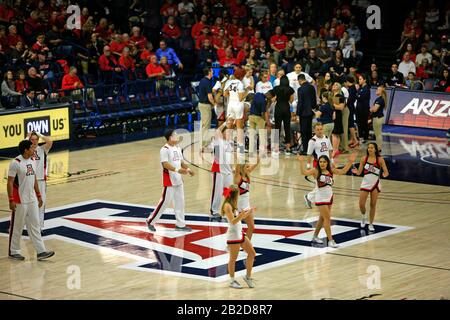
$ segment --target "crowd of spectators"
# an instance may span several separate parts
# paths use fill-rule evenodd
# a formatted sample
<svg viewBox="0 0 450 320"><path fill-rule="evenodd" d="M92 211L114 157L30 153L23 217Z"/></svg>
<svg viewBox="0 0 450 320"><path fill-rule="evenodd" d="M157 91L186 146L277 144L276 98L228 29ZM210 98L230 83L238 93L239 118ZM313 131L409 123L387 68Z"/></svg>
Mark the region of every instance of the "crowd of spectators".
<svg viewBox="0 0 450 320"><path fill-rule="evenodd" d="M400 40L400 45L397 51L397 60L392 65L390 74L388 74L385 80L387 85L393 87L401 87L413 90L431 90L445 92L450 92L450 80L449 76L450 60L450 45L449 40L450 18L450 3L448 2L439 6L435 0L430 0L426 1L418 1L411 9L407 17L404 22ZM371 82L376 83L382 81L377 73L376 66L372 66L371 77Z"/></svg>
<svg viewBox="0 0 450 320"><path fill-rule="evenodd" d="M364 50L360 25L365 22L365 8L344 0L325 1L261 0L164 0L152 4L139 0L118 1L102 0L93 1L43 0L8 0L0 4L0 70L3 77L1 102L4 108L15 107L28 92L32 91L39 102L65 93L57 91L83 88L86 76L103 81L123 81L127 74L141 69L148 77L163 81L181 74L201 77L201 70L208 65L227 67L238 65L251 67L256 79L263 70L268 70L272 84L280 70L287 74L292 71L295 65L300 62L302 71L318 82L327 76L342 83L349 75L357 79L360 72L368 67L363 65ZM399 51L402 61L393 66L392 74L385 77L378 75L376 65L371 67L370 84L384 82L389 85L398 85L416 89L425 78L438 79L433 87L444 92L448 87L448 38L449 8L437 8L431 0L425 5L420 1L406 20ZM78 4L80 9L80 28L70 28L71 13L67 9L70 4ZM158 35L150 30L160 30ZM72 75L67 78L72 67Z"/></svg>

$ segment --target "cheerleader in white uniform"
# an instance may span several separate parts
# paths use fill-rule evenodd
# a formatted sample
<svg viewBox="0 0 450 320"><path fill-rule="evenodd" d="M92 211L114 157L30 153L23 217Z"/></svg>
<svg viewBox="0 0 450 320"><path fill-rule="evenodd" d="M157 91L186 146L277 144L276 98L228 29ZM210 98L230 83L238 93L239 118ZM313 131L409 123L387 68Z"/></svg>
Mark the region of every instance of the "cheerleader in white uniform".
<svg viewBox="0 0 450 320"><path fill-rule="evenodd" d="M246 263L246 275L243 279L250 288L254 288L253 280L251 277L253 265L256 253L250 240L243 231L241 221L249 216L254 210L253 208L249 208L240 212L237 207L239 195L239 188L235 184L224 190L224 201L222 205L221 214L222 216L226 216L228 223L228 228L226 236L227 238L227 243L229 247L229 255L228 270L230 277L230 287L238 289L242 289L242 287L236 279L235 281L235 265L241 246L247 254Z"/></svg>
<svg viewBox="0 0 450 320"><path fill-rule="evenodd" d="M250 208L250 175L253 170L258 166L259 162L259 156L257 159L257 163L253 165L249 164L250 163L236 165L234 175L234 183L238 186L240 195L238 201L237 206L239 211L245 210ZM252 213L244 220L248 227L246 235L251 240L255 225L254 224L254 217Z"/></svg>
<svg viewBox="0 0 450 320"><path fill-rule="evenodd" d="M360 193L359 204L362 216L361 224L361 228L364 228L367 222L366 211L366 203L369 193L371 198L370 203L370 210L369 231L374 232L375 230L373 224L376 211L376 205L379 193L381 192L380 176L386 178L389 174L386 164L384 160L379 153L378 147L376 143L368 143L367 152L366 156L362 157L358 169L353 169L352 173L359 175L363 174L363 178L360 189Z"/></svg>
<svg viewBox="0 0 450 320"><path fill-rule="evenodd" d="M312 242L323 244L323 241L318 236L319 233L322 227L324 228L328 239L328 246L335 248L339 247L338 246L332 237L330 220L331 220L331 206L333 202L333 194L332 187L334 180L334 174L343 175L347 173L353 164L353 163L356 158L356 152L349 156L349 162L342 169L332 168L331 165L330 160L325 154L319 157L317 168L309 169L305 169L305 158L299 155L300 167L302 175L313 175L316 181L315 204L319 208L320 216L316 226Z"/></svg>

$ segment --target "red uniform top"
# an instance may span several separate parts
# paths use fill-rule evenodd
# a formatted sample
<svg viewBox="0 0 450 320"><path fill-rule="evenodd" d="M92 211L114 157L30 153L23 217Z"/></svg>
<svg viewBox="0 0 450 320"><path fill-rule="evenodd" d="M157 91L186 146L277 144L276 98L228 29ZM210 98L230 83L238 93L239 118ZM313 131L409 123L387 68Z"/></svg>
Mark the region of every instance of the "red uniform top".
<svg viewBox="0 0 450 320"><path fill-rule="evenodd" d="M63 76L61 89L63 90L67 90L80 88L84 88L84 86L83 84L77 75L71 76L73 75L67 74ZM78 81L79 86L75 87L75 83L77 83Z"/></svg>
<svg viewBox="0 0 450 320"><path fill-rule="evenodd" d="M273 35L270 39L270 45L272 45L279 50L284 50L286 47L288 40L287 36L283 35Z"/></svg>

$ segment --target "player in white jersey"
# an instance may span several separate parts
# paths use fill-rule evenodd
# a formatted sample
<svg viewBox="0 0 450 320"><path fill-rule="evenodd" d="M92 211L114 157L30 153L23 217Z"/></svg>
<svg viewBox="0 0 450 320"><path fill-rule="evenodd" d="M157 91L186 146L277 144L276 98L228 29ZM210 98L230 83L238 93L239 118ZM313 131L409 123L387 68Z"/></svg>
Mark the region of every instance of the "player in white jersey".
<svg viewBox="0 0 450 320"><path fill-rule="evenodd" d="M309 140L307 152L307 165L308 169L312 166L310 165L312 157L314 158L313 167L316 168L317 166L317 161L320 156L324 155L331 159L332 151L333 150L331 142L328 137L323 135L323 127L321 123L317 122L314 125L314 129L315 135ZM315 192L317 191L317 187L315 187L314 190L305 195L304 196L305 203L308 208L312 210L312 203L315 198Z"/></svg>
<svg viewBox="0 0 450 320"><path fill-rule="evenodd" d="M39 209L43 204L36 176L36 163L32 158L35 151L35 146L28 140L23 140L19 145L19 150L21 154L12 161L9 167L8 174L7 191L9 199L9 206L12 212L10 225L9 246L8 254L10 259L21 260L26 260L21 254L20 241L24 225L26 224L29 236L36 251L38 260L44 260L54 255L54 251L47 251L42 239L39 218Z"/></svg>
<svg viewBox="0 0 450 320"><path fill-rule="evenodd" d="M225 85L229 78L229 75L227 69L221 69L219 75L219 77L212 89L216 103L214 106L214 111L215 111L218 123L218 127L222 125L226 118L225 106L229 103L227 98L223 96L223 90Z"/></svg>
<svg viewBox="0 0 450 320"><path fill-rule="evenodd" d="M256 253L250 240L243 231L242 225L241 221L247 218L254 210L253 208L249 208L243 211L238 210L237 206L239 195L239 188L235 184L224 190L224 201L221 210L221 215L226 216L228 223L228 228L226 236L229 249L229 255L228 270L230 277L230 281L229 286L238 289L242 289L242 287L236 279L235 281L235 265L241 246L247 254L245 265L246 265L246 274L244 280L250 288L254 288L253 278L251 278L253 265Z"/></svg>
<svg viewBox="0 0 450 320"><path fill-rule="evenodd" d="M43 203L43 205L39 208L40 224L42 230L44 226L46 199L46 183L48 175L47 173L48 169L48 161L47 156L53 144L52 139L34 131L29 134L29 139L35 147L35 152L31 158L36 162L36 176L41 194ZM38 143L41 138L45 142L40 144Z"/></svg>
<svg viewBox="0 0 450 320"><path fill-rule="evenodd" d="M224 188L228 188L233 182L233 174L232 170L233 156L233 141L231 140L232 132L234 125L234 119L230 117L216 131L214 142L214 146L213 161L211 169L213 180L213 187L212 191L210 212L213 219L221 219L220 208Z"/></svg>
<svg viewBox="0 0 450 320"><path fill-rule="evenodd" d="M166 131L164 135L167 142L160 150L160 160L163 171L163 187L164 185L162 196L157 206L147 219L148 229L152 232L156 232L155 224L160 218L169 204L173 201L176 220L175 229L179 231L192 231L192 229L186 226L184 214L184 191L182 175L187 174L194 177L194 172L189 168L184 160L181 148L177 146L179 138L175 131L171 129Z"/></svg>
<svg viewBox="0 0 450 320"><path fill-rule="evenodd" d="M245 75L245 70L241 68L235 68L233 77L226 82L224 89L224 96L228 98L227 114L227 118L231 117L235 119L235 123L238 130L237 135L238 149L240 154L244 154L244 130L243 132L244 124L244 102L247 95L248 91L244 86L242 80Z"/></svg>

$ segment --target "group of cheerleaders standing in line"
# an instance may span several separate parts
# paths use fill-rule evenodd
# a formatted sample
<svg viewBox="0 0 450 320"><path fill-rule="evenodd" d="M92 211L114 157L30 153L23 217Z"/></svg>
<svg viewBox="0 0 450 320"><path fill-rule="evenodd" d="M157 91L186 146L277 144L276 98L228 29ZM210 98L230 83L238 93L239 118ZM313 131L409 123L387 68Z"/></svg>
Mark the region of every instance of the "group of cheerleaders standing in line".
<svg viewBox="0 0 450 320"><path fill-rule="evenodd" d="M234 119L229 118L217 129L214 144L214 159L211 170L213 175L213 191L211 201L211 211L212 219L220 219L225 216L228 222L227 241L230 255L228 265L230 280L229 286L238 289L244 288L235 278L235 266L241 247L247 255L245 262L246 274L243 279L251 289L255 287L251 276L254 261L256 254L251 241L255 227L254 222L254 215L256 208L250 206L250 174L259 165L259 157L256 164L237 164L233 170L232 166L233 152L233 141L230 134L234 128ZM338 244L334 240L331 231L331 209L333 202L333 191L334 175L344 175L352 168L357 156L356 151L350 155L347 162L343 168L336 168L331 160L332 147L328 137L323 135L323 127L321 123L315 123L314 128L315 135L309 142L307 156L299 156L301 174L308 176L313 176L315 180L315 189L305 196L305 202L308 208L312 208L311 204L314 203L319 209L320 215L315 227L312 243L325 244L319 236L320 229L324 228L326 233L329 247L337 248ZM367 146L366 156L361 157L358 169L354 168L351 172L356 175L363 175L360 191L359 204L362 216L361 221L361 228L365 228L367 224L366 207L367 199L370 193L369 233L375 231L373 224L375 216L377 199L381 189L380 178L389 176L388 170L376 143L370 142ZM244 233L242 224L243 220L247 225L247 232ZM314 156L314 162L311 168L310 160Z"/></svg>

